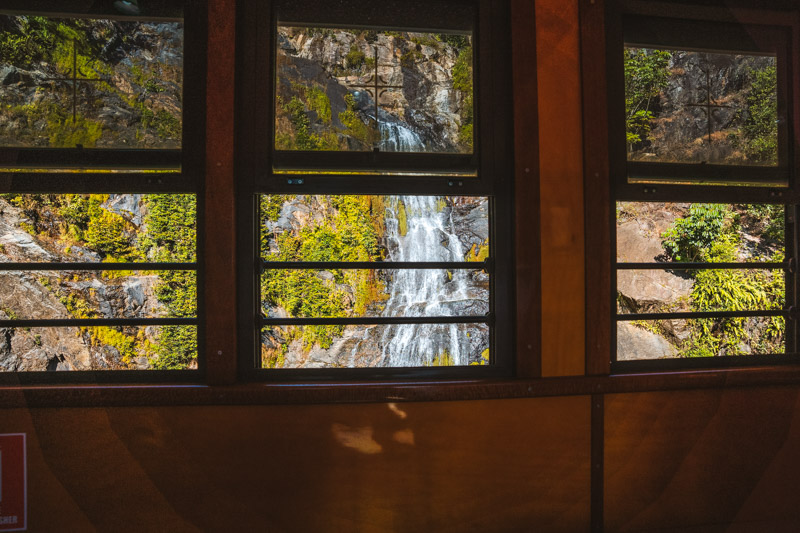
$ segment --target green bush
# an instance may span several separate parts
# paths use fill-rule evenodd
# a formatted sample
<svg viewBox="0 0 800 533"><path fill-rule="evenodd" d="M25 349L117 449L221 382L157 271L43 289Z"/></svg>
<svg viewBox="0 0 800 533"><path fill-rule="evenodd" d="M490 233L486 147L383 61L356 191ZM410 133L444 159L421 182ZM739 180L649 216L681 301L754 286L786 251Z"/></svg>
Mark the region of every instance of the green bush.
<svg viewBox="0 0 800 533"><path fill-rule="evenodd" d="M674 261L692 262L707 258L707 251L722 234L726 218L730 213L730 209L727 205L719 204L697 204L691 205L689 216L677 219L672 227L661 235L663 248Z"/></svg>

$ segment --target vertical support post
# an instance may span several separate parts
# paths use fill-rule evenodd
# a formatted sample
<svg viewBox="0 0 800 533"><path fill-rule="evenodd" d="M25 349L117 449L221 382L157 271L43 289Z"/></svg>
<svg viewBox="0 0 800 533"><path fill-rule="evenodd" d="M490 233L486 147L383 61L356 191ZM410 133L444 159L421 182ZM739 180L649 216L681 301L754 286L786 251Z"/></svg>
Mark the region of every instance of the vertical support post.
<svg viewBox="0 0 800 533"><path fill-rule="evenodd" d="M606 45L605 24L605 0L580 0L581 73L583 108L584 185L585 233L586 339L586 374L591 375L604 375L610 373L610 358L613 336L612 329L616 326L612 318L613 307L612 244L613 210L611 209L608 134Z"/></svg>
<svg viewBox="0 0 800 533"><path fill-rule="evenodd" d="M205 339L207 380L210 385L221 385L234 383L236 379L237 352L236 335L237 328L236 295L236 260L234 139L235 38L236 0L208 0L206 159L204 237L205 284L202 288L205 296Z"/></svg>
<svg viewBox="0 0 800 533"><path fill-rule="evenodd" d="M540 246L534 237L540 234L538 209L533 207L540 205L538 141L538 95L536 53L535 8L532 2L521 0L512 0L511 5L514 124L515 160L515 178L514 187L515 209L516 305L516 377L532 378L541 377L541 357L542 353L540 329L541 315L540 270Z"/></svg>

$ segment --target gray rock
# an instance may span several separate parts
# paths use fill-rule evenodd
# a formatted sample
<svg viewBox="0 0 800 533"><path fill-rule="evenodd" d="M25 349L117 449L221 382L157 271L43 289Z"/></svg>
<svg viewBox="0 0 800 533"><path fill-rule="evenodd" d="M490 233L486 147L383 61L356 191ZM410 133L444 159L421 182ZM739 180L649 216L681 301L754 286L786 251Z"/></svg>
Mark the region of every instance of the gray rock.
<svg viewBox="0 0 800 533"><path fill-rule="evenodd" d="M649 359L659 359L677 357L677 349L663 337L629 323L622 322L617 324L617 360L622 361Z"/></svg>

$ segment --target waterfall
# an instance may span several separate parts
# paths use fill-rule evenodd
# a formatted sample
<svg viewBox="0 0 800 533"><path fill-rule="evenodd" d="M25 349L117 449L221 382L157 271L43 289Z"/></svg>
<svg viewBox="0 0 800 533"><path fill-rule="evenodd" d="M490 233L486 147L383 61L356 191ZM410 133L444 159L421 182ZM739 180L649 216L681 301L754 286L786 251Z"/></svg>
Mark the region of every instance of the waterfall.
<svg viewBox="0 0 800 533"><path fill-rule="evenodd" d="M379 126L379 131L381 138L379 146L381 151L390 152L426 152L425 145L421 137L403 122L393 115L381 109L378 114L380 118L378 122ZM374 114L368 114L369 119L375 120Z"/></svg>
<svg viewBox="0 0 800 533"><path fill-rule="evenodd" d="M381 121L380 126L381 142L380 147L381 151L400 152L421 152L425 151L424 145L419 135L410 129L398 123Z"/></svg>
<svg viewBox="0 0 800 533"><path fill-rule="evenodd" d="M390 197L385 220L389 261L463 261L465 252L454 230L450 210L444 207L442 197L424 196ZM467 270L444 271L440 270L394 270L389 285L389 296L383 316L425 317L430 316L456 316L469 307L469 275ZM383 366L402 367L430 365L438 358L438 365L469 365L470 329L475 327L461 324L403 324L387 326L382 336Z"/></svg>

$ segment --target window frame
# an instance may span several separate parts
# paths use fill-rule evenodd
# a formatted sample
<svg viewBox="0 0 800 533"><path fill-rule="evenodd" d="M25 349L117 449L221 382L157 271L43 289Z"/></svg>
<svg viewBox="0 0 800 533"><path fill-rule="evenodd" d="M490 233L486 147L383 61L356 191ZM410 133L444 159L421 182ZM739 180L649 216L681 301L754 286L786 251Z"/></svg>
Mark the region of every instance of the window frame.
<svg viewBox="0 0 800 533"><path fill-rule="evenodd" d="M243 381L301 381L373 379L488 378L513 375L514 285L513 258L513 186L510 103L511 99L510 40L506 26L509 22L507 6L493 6L489 0L454 0L443 5L463 4L475 10L475 66L474 71L476 128L474 154L373 153L369 152L340 153L282 152L274 150L274 44L278 2L248 0L243 3L240 18L238 70L242 75L238 88L237 169L237 218L239 346L239 379ZM490 307L494 313L492 352L493 363L487 367L360 368L334 369L261 369L256 362L260 342L256 327L260 313L260 297L256 293L256 273L260 271L257 208L258 194L411 194L461 196L488 196L492 205L490 219L490 245L492 249L492 283ZM309 0L303 5L312 7L298 24L350 27L355 25L347 14L369 3L356 0L343 3L338 17L332 19L328 9L313 8L315 0ZM318 171L298 176L286 175L274 167L276 153L279 160L293 162L309 154L319 161L313 167ZM401 24L388 25L377 9L361 21L373 21L373 27L431 27L424 10L408 15ZM352 170L360 167L365 169L427 171L428 176L382 175L378 172L355 176L324 174L323 168ZM459 171L474 163L477 176L455 176L440 172L442 168ZM488 95L502 96L504 104L493 110L480 102L489 99ZM395 1L389 7L397 9L415 2ZM391 263L375 263L381 269L391 268ZM500 294L504 305L495 306ZM504 257L498 257L497 250L505 250Z"/></svg>
<svg viewBox="0 0 800 533"><path fill-rule="evenodd" d="M596 203L587 197L587 215L608 221L602 228L587 228L587 261L591 250L602 258L600 268L587 266L587 283L602 282L601 302L587 298L587 310L610 318L587 323L587 368L598 374L762 366L777 364L788 365L800 363L797 344L798 321L794 306L797 296L797 256L796 227L800 186L796 176L800 164L797 129L799 114L796 99L800 91L798 79L800 25L796 11L789 13L766 9L757 10L715 5L681 4L681 9L667 2L646 2L634 0L608 0L601 18L605 23L605 35L595 37L605 43L600 65L591 67L584 60L584 71L597 82L596 68L607 75L606 87L595 100L584 91L584 100L592 105L604 102L607 110L600 114L598 124L587 126L584 133L587 170L587 195L596 190L599 196ZM664 202L677 201L686 202L775 204L786 205L786 348L786 354L715 357L711 358L617 361L616 324L616 219L615 206L617 201ZM777 66L783 73L783 81L779 83L779 99L783 93L787 123L779 142L784 143L786 165L787 185L743 186L732 182L745 181L751 171L748 167L731 165L727 172L710 172L700 177L720 184L662 182L634 183L628 180L630 165L625 151L624 95L622 55L626 19L655 21L658 30L669 37L690 27L696 29L688 46L664 46L671 49L714 48L710 31L698 37L696 28L722 26L731 30L726 39L736 34L735 28L775 28L775 33L786 32L785 60ZM679 179L700 165L680 164L638 163L633 169L653 164L654 173L669 165L678 170L673 179ZM599 143L594 137L605 128L607 139ZM593 236L610 245L588 243ZM676 28L667 27L674 19ZM725 185L726 177L736 175ZM601 54L588 52L598 59Z"/></svg>
<svg viewBox="0 0 800 533"><path fill-rule="evenodd" d="M5 193L34 194L137 194L192 194L196 200L196 260L192 263L174 264L164 270L190 270L196 272L197 288L197 317L188 319L152 319L195 326L197 333L197 369L176 370L78 370L62 372L44 371L0 372L0 385L20 384L153 383L175 382L180 383L202 381L206 377L205 338L205 297L202 290L205 278L203 215L204 211L203 182L206 164L200 156L206 143L206 20L205 1L167 0L152 4L150 14L132 17L121 15L110 8L89 10L94 5L72 7L56 0L39 0L33 7L26 1L10 0L2 9L3 14L31 14L56 17L103 18L118 20L175 20L178 12L183 26L184 38L181 148L172 150L156 149L24 148L0 147L0 182ZM94 271L152 269L167 263L13 263L14 269L5 264L3 270L40 271ZM61 321L54 319L2 321L3 327L56 327ZM87 325L122 324L127 320L98 318L85 320ZM167 170L167 173L151 173L146 170ZM26 169L22 173L10 169Z"/></svg>

